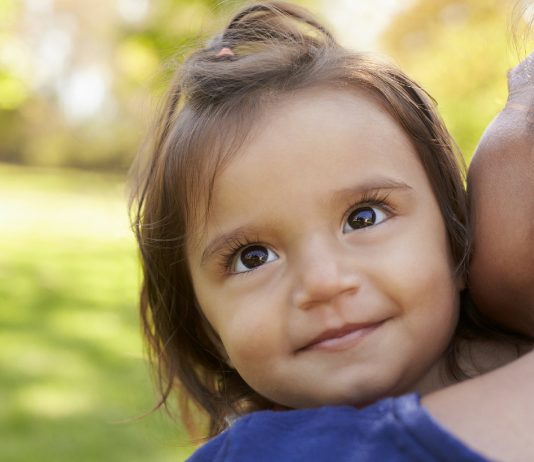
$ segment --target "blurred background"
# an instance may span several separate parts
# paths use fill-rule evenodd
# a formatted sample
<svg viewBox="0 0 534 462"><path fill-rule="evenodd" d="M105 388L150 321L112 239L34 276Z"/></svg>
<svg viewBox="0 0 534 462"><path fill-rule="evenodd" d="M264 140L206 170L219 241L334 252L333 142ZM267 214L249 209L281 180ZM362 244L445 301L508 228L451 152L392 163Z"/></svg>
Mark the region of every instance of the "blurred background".
<svg viewBox="0 0 534 462"><path fill-rule="evenodd" d="M181 57L224 24L224 18L244 2L234 1L196 0L0 0L0 460L5 462L52 461L181 461L192 451L183 428L160 411L137 419L152 408L154 395L149 369L144 359L136 306L140 276L135 247L128 223L125 181L127 170L152 119L154 109ZM387 53L432 94L468 162L481 133L506 100L506 71L529 52L528 28L534 12L528 4L510 0L301 0L327 22L346 46Z"/></svg>

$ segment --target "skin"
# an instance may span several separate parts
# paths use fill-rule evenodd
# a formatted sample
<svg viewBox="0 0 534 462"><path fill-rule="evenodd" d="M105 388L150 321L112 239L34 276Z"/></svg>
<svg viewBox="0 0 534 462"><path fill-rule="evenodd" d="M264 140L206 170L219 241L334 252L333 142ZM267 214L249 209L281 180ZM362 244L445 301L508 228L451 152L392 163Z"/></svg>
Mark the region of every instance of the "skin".
<svg viewBox="0 0 534 462"><path fill-rule="evenodd" d="M472 295L480 311L512 330L534 336L534 131L534 91L531 78L534 72L534 53L511 71L508 79L510 94L506 106L488 127L481 140L469 169L468 181L473 229L474 250L470 268L469 283Z"/></svg>
<svg viewBox="0 0 534 462"><path fill-rule="evenodd" d="M407 136L385 110L366 94L315 87L285 98L275 107L269 109L247 143L216 179L206 231L189 246L188 257L197 298L206 318L222 340L229 363L258 392L278 404L296 408L339 403L366 404L386 395L395 395L419 388L439 366L458 319L458 283L454 277L444 223L424 170ZM243 245L259 244L268 261L249 271L243 265L235 241ZM353 229L348 219L352 212L373 205L377 222L365 228ZM343 329L341 338L317 343L313 340L330 329ZM387 206L369 204L362 196L374 192L386 200Z"/></svg>
<svg viewBox="0 0 534 462"><path fill-rule="evenodd" d="M534 99L531 77L534 71L534 53L508 73L509 95L506 106L490 125L484 134L469 169L468 184L471 206L471 217L474 228L474 255L470 268L470 289L479 309L502 325L519 332L534 336L534 160L532 131ZM438 421L472 447L495 460L515 462L530 461L534 452L534 442L531 436L534 425L534 351L484 376L429 394L422 402Z"/></svg>
<svg viewBox="0 0 534 462"><path fill-rule="evenodd" d="M490 459L506 462L530 462L534 453L534 442L531 431L534 427L534 395L532 391L534 384L534 352L530 352L521 358L489 373L429 394L422 399L423 404L434 418L443 426L469 446Z"/></svg>

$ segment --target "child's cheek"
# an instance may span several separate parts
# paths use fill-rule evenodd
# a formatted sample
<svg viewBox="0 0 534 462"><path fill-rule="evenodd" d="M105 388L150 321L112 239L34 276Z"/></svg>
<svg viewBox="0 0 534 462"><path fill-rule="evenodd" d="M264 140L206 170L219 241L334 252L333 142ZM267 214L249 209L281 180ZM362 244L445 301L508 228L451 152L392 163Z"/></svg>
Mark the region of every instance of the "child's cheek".
<svg viewBox="0 0 534 462"><path fill-rule="evenodd" d="M381 261L379 271L375 271L377 286L394 301L396 306L408 315L408 320L418 326L424 323L432 330L440 333L440 337L448 338L457 318L459 291L459 285L454 273L448 239L445 227L437 206L431 197L408 216L399 218L395 225L395 230L382 243L380 257Z"/></svg>
<svg viewBox="0 0 534 462"><path fill-rule="evenodd" d="M233 365L247 382L250 375L256 376L263 375L261 371L269 370L270 365L277 359L291 351L289 344L289 333L287 329L287 315L284 315L285 307L281 300L280 294L271 290L258 293L241 294L241 296L228 298L225 306L229 307L225 317L221 321L219 334Z"/></svg>

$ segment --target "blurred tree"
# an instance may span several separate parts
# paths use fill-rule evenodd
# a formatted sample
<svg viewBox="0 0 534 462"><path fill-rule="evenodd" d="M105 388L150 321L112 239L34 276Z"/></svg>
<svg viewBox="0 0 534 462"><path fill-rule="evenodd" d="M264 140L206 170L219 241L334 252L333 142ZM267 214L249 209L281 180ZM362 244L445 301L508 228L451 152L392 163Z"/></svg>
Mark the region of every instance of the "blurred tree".
<svg viewBox="0 0 534 462"><path fill-rule="evenodd" d="M36 1L0 0L0 161L28 164L114 169L126 169L147 127L152 112L151 95L161 93L175 65L171 57L193 43L206 33L202 28L204 24L213 24L213 18L226 9L236 8L240 1L220 2L213 0L117 0L113 2L95 0L91 2L60 0L42 0Z"/></svg>
<svg viewBox="0 0 534 462"><path fill-rule="evenodd" d="M514 47L514 35L510 29L521 31L528 19L526 4L511 0L417 0L397 16L383 37L383 46L407 73L418 80L438 102L442 114L467 159L471 156L481 133L494 115L502 108L506 99L506 72L520 59L523 52Z"/></svg>
<svg viewBox="0 0 534 462"><path fill-rule="evenodd" d="M242 4L243 0L95 0L88 2L78 0L0 0L0 161L36 165L125 170L128 166L152 118L154 101L164 90L179 60L223 24L229 14ZM299 0L297 3L312 4L318 0Z"/></svg>

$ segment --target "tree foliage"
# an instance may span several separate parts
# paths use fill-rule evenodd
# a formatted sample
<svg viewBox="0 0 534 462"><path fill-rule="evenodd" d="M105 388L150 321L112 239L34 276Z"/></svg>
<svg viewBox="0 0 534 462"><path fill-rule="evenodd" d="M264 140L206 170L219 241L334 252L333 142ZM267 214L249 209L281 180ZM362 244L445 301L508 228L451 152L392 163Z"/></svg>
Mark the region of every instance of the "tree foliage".
<svg viewBox="0 0 534 462"><path fill-rule="evenodd" d="M383 37L383 46L408 73L421 83L437 101L442 114L465 156L469 159L483 130L505 103L507 94L506 73L523 55L529 44L526 36L516 33L523 30L526 18L524 5L512 0L418 0L397 16ZM513 41L514 37L520 37L519 42Z"/></svg>
<svg viewBox="0 0 534 462"><path fill-rule="evenodd" d="M124 170L129 164L151 120L154 100L164 89L176 65L175 56L180 56L192 46L198 44L209 31L205 25L215 25L214 19L226 10L236 8L240 1L222 2L214 0L160 0L156 1L132 0L109 2L105 0L64 2L20 2L16 0L0 0L0 161L24 164ZM117 5L124 7L122 13Z"/></svg>

